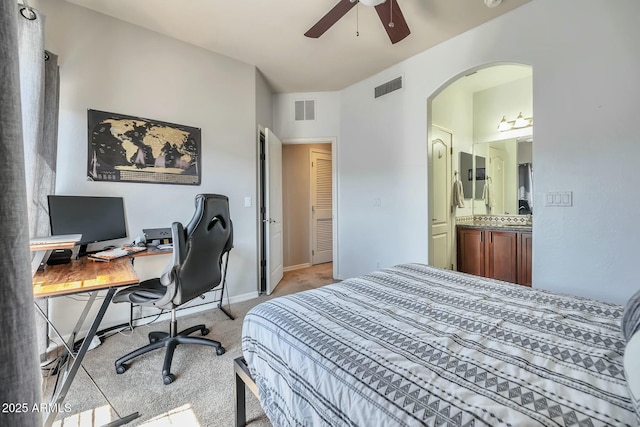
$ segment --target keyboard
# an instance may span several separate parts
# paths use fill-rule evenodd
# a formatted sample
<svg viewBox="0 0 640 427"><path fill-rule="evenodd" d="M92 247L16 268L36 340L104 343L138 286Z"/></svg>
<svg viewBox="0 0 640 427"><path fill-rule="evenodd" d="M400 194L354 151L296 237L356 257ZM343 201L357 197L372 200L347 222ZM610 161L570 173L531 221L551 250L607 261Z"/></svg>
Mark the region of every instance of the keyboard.
<svg viewBox="0 0 640 427"><path fill-rule="evenodd" d="M146 247L124 246L125 247L111 249L98 252L89 255L89 258L92 259L102 261L108 261L116 259L137 253L146 250Z"/></svg>

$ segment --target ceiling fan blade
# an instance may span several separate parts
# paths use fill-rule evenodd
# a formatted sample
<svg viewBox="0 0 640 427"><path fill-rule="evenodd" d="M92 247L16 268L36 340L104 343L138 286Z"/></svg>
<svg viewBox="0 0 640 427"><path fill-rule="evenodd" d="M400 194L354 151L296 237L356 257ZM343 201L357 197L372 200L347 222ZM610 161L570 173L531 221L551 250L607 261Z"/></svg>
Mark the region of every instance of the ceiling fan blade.
<svg viewBox="0 0 640 427"><path fill-rule="evenodd" d="M304 34L306 36L312 38L318 38L332 26L352 8L357 4L357 1L351 2L351 0L340 0L340 2L333 7L329 12Z"/></svg>
<svg viewBox="0 0 640 427"><path fill-rule="evenodd" d="M410 34L409 28L396 0L388 0L383 3L375 7L393 45L394 44L402 40ZM393 28L388 24L393 21Z"/></svg>

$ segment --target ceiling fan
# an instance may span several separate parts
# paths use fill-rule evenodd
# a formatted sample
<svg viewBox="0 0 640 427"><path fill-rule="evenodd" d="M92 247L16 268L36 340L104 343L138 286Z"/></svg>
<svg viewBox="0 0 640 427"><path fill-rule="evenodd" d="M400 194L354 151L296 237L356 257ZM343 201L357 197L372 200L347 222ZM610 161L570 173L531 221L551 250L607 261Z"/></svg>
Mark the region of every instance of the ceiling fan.
<svg viewBox="0 0 640 427"><path fill-rule="evenodd" d="M340 0L333 8L312 27L304 35L311 38L318 38L341 18L359 2L369 6L374 6L387 32L392 44L394 44L402 40L410 34L409 28L396 0Z"/></svg>

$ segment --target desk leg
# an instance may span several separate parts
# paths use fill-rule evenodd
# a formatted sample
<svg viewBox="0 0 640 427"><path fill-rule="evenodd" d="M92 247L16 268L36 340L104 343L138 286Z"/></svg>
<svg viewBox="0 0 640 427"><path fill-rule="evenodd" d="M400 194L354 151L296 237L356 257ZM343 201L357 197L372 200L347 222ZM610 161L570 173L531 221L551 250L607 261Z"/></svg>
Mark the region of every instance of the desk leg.
<svg viewBox="0 0 640 427"><path fill-rule="evenodd" d="M75 342L76 337L85 321L88 314L97 296L98 292L99 291L95 291L90 294L89 300L86 303L84 308L75 326L67 343L67 348L72 349Z"/></svg>
<svg viewBox="0 0 640 427"><path fill-rule="evenodd" d="M97 315L93 321L76 357L75 358L69 372L65 378L61 388L56 397L54 408L62 407L64 400L74 378L93 339L116 290L116 288L109 288ZM58 414L57 412L53 411L47 415L44 425L46 427L52 426Z"/></svg>

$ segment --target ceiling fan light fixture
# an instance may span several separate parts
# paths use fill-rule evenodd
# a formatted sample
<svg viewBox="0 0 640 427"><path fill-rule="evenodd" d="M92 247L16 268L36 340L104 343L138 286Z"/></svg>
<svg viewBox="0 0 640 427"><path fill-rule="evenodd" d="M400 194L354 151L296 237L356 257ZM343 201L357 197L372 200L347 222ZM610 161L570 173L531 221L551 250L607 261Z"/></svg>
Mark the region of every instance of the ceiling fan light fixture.
<svg viewBox="0 0 640 427"><path fill-rule="evenodd" d="M502 0L484 0L485 5L490 8L494 8L498 6L502 3Z"/></svg>
<svg viewBox="0 0 640 427"><path fill-rule="evenodd" d="M359 2L367 6L376 6L381 4L385 2L387 0L359 0Z"/></svg>

